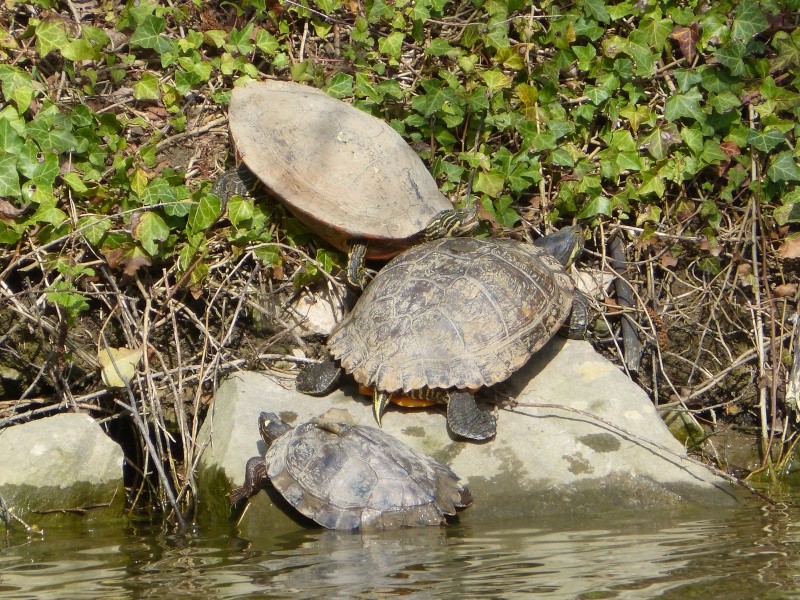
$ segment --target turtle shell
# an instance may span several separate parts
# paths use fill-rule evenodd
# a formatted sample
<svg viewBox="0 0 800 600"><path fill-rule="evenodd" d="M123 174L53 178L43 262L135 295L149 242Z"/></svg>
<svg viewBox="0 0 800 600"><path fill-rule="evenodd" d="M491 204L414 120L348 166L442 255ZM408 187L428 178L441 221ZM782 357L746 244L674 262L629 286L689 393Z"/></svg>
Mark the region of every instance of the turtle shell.
<svg viewBox="0 0 800 600"><path fill-rule="evenodd" d="M367 529L385 529L408 526L435 525L445 522L444 515L451 515L471 502L468 491L459 483L458 477L445 465L417 451L378 429L369 426L353 425L317 419L294 428L282 435L268 448L265 458L269 480L282 496L302 513L326 528L344 530Z"/></svg>
<svg viewBox="0 0 800 600"><path fill-rule="evenodd" d="M387 392L410 391L425 388L453 388L473 390L502 381L519 368L556 333L571 311L574 292L573 283L562 265L547 252L533 245L505 239L445 238L416 246L396 257L377 274L351 312L335 329L328 341L330 352L359 383Z"/></svg>
<svg viewBox="0 0 800 600"><path fill-rule="evenodd" d="M399 134L383 121L331 97L321 90L292 82L267 81L253 83L233 89L229 113L229 127L233 143L242 161L287 208L311 230L339 249L346 250L347 241L354 238L369 241L367 258L388 258L407 247L440 211L452 209L452 204L441 193L422 161Z"/></svg>

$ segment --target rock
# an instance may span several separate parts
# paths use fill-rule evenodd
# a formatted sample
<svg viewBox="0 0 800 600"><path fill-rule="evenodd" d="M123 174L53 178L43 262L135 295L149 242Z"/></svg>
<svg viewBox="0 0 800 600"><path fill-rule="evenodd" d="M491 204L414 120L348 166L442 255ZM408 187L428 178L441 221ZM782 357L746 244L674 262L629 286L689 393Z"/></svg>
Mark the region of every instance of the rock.
<svg viewBox="0 0 800 600"><path fill-rule="evenodd" d="M344 304L342 299L327 281L309 290L304 290L294 298L286 309L285 318L287 323L295 328L298 334L302 336L319 335L328 336L335 326L344 317Z"/></svg>
<svg viewBox="0 0 800 600"><path fill-rule="evenodd" d="M495 389L499 396L517 399L515 408L498 410L497 438L481 444L451 440L447 435L443 411L403 409L391 405L383 419L383 429L451 467L468 485L475 500L472 506L459 514L462 521L508 518L534 518L541 514L592 513L609 510L695 506L729 506L739 502L728 483L686 456L684 448L671 435L645 394L611 363L599 356L588 343L556 339L535 355L523 369ZM229 515L224 495L243 481L246 459L264 452L257 430L258 413L269 409L294 424L305 421L333 407L348 409L362 424L374 424L370 399L358 396L351 385L324 398L312 398L282 387L266 374L239 373L221 384L198 440L205 447L199 468L200 498L206 517L219 518ZM244 535L259 535L268 530L297 527L275 507L268 493L254 496L241 522Z"/></svg>
<svg viewBox="0 0 800 600"><path fill-rule="evenodd" d="M124 460L122 448L105 434L99 425L87 414L65 413L4 429L0 434L0 496L12 513L29 524L44 526L68 524L76 518L102 520L120 517L126 504L122 469Z"/></svg>

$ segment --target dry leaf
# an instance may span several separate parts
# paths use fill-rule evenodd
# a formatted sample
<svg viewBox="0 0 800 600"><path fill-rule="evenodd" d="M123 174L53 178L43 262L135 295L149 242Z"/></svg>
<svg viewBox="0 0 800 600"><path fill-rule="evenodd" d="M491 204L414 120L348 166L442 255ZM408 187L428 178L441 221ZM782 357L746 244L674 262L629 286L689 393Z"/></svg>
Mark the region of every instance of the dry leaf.
<svg viewBox="0 0 800 600"><path fill-rule="evenodd" d="M776 286L773 291L776 297L788 297L793 296L797 293L798 287L798 283L787 283Z"/></svg>
<svg viewBox="0 0 800 600"><path fill-rule="evenodd" d="M0 221L3 221L8 224L12 223L15 219L25 213L30 206L30 203L18 208L6 200L0 200Z"/></svg>
<svg viewBox="0 0 800 600"><path fill-rule="evenodd" d="M699 25L695 22L688 27L676 26L672 31L669 37L678 43L680 52L686 59L689 64L693 63L697 54L696 47L696 43L699 38Z"/></svg>
<svg viewBox="0 0 800 600"><path fill-rule="evenodd" d="M777 257L783 260L790 259L800 258L800 238L788 238L783 242L776 252Z"/></svg>
<svg viewBox="0 0 800 600"><path fill-rule="evenodd" d="M143 357L143 352L142 348L131 349L126 347L120 348L110 348L98 351L98 361L101 367L101 376L104 383L107 387L125 387L126 385L135 374L137 365Z"/></svg>
<svg viewBox="0 0 800 600"><path fill-rule="evenodd" d="M666 252L661 256L660 263L663 267L668 268L673 268L678 265L678 261L670 252Z"/></svg>
<svg viewBox="0 0 800 600"><path fill-rule="evenodd" d="M737 266L736 272L738 277L742 278L746 278L750 276L752 269L751 264L743 262Z"/></svg>

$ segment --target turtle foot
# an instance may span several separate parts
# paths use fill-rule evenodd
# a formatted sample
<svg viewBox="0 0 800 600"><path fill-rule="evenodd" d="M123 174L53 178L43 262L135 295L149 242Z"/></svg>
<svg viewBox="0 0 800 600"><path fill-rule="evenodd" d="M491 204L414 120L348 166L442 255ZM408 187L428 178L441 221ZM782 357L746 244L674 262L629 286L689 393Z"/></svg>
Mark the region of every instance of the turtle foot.
<svg viewBox="0 0 800 600"><path fill-rule="evenodd" d="M341 376L342 370L335 361L329 359L316 363L310 363L304 366L299 372L297 376L295 386L296 390L307 395L320 396L327 395L335 389Z"/></svg>
<svg viewBox="0 0 800 600"><path fill-rule="evenodd" d="M451 433L456 436L472 440L481 441L496 436L496 419L494 415L480 410L472 394L465 392L455 392L450 394L447 407L447 422Z"/></svg>

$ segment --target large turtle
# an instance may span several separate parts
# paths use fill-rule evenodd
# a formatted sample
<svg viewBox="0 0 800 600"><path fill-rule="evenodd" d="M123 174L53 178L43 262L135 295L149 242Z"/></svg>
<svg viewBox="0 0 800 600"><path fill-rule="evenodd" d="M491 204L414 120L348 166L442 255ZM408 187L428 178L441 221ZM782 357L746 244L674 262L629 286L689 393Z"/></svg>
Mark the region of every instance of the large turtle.
<svg viewBox="0 0 800 600"><path fill-rule="evenodd" d="M475 208L455 210L449 200L443 196L422 161L398 133L385 122L338 100L315 88L286 81L252 82L233 90L229 110L229 126L232 142L243 164L227 172L216 182L213 191L225 199L234 193L245 195L253 188L254 176L312 231L340 250L349 252L348 282L362 289L369 278L363 265L366 258L388 259L420 240L468 233L478 225Z"/></svg>
<svg viewBox="0 0 800 600"><path fill-rule="evenodd" d="M267 447L266 455L253 457L247 462L244 484L232 492L229 498L232 506L254 495L269 481L286 500L303 514L326 528L342 530L377 529L443 524L446 516L455 515L457 509L468 506L472 501L469 492L447 466L411 448L399 440L374 427L356 425L330 411L325 415L293 428L273 413L263 412L259 418L259 431Z"/></svg>
<svg viewBox="0 0 800 600"><path fill-rule="evenodd" d="M329 352L358 383L373 389L373 409L378 424L392 396L409 395L447 404L447 423L453 435L482 441L495 435L495 417L477 407L472 391L504 380L520 367L559 330L572 311L571 336L582 335L587 313L565 269L582 247L582 233L578 227L570 227L537 241L538 246L506 239L447 238L418 245L393 259L377 274L346 318L334 329L328 341ZM312 367L299 380L301 391L310 392L310 387L324 385Z"/></svg>

